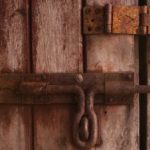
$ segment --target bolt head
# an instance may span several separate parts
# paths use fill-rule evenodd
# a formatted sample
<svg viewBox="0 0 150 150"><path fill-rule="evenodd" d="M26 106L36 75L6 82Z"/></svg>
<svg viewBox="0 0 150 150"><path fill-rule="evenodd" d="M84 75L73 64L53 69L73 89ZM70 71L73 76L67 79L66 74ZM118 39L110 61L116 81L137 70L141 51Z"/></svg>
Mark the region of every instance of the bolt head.
<svg viewBox="0 0 150 150"><path fill-rule="evenodd" d="M83 78L82 74L77 74L75 77L76 82L81 83L83 80Z"/></svg>
<svg viewBox="0 0 150 150"><path fill-rule="evenodd" d="M133 77L132 73L131 75L130 73L128 76L129 79L132 79Z"/></svg>

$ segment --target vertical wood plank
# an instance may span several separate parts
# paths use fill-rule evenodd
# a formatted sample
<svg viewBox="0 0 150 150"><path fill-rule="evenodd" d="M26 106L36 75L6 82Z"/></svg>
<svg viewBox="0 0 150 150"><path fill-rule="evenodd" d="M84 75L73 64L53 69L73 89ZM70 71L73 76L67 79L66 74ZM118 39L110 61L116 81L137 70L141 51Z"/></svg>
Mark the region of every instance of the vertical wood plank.
<svg viewBox="0 0 150 150"><path fill-rule="evenodd" d="M54 149L57 150L78 150L72 143L72 126L73 118L75 110L75 106L74 108L73 105L68 105L55 104L51 105L43 105L34 107L34 119L35 125L34 123L35 131L35 149L38 150Z"/></svg>
<svg viewBox="0 0 150 150"><path fill-rule="evenodd" d="M134 38L134 36L128 35L95 35L91 36L86 36L87 62L87 70L90 72L115 72L130 71L137 72L138 57L137 54L138 49L137 47L137 43ZM136 95L134 99L134 106L102 106L96 107L96 112L100 111L99 119L101 120L100 129L102 141L102 144L95 149L100 150L139 150L139 123L138 96ZM86 5L99 5L103 6L107 3L117 4L130 5L138 5L138 0L130 0L126 1L122 0L113 1L105 0L99 1L101 0L86 0Z"/></svg>
<svg viewBox="0 0 150 150"><path fill-rule="evenodd" d="M27 33L28 27L28 4L27 0L10 0L8 1L0 0L0 65L0 71L3 72L23 72L28 71L28 49L28 31Z"/></svg>
<svg viewBox="0 0 150 150"><path fill-rule="evenodd" d="M0 150L31 150L31 128L31 119L30 117L31 111L29 106L25 106L9 105L0 105Z"/></svg>
<svg viewBox="0 0 150 150"><path fill-rule="evenodd" d="M148 94L147 99L147 149L150 149L150 94ZM147 41L147 77L148 85L150 85L150 39L148 36ZM150 0L147 0L147 5L150 6Z"/></svg>
<svg viewBox="0 0 150 150"><path fill-rule="evenodd" d="M33 20L32 24L33 36L33 54L34 72L38 73L42 73L61 72L68 72L73 73L82 72L82 49L81 26L81 15L80 17L81 9L81 0L36 0L32 0L32 4ZM38 150L54 149L57 150L74 150L76 149L72 143L72 133L71 129L72 123L72 117L73 119L75 109L73 105L53 104L55 105L35 106L34 109L34 125L35 129L34 133L35 141L35 149Z"/></svg>
<svg viewBox="0 0 150 150"><path fill-rule="evenodd" d="M33 8L33 29L32 27L33 33L33 48L34 54L33 58L34 62L34 71L43 73L44 72L81 72L82 70L82 48L81 29L80 14L81 4L80 6L81 1L79 0L75 1L67 0L50 0L52 1L46 0L33 0L32 4Z"/></svg>
<svg viewBox="0 0 150 150"><path fill-rule="evenodd" d="M28 4L27 0L10 0L6 1L4 0L0 0L0 71L1 73L6 72L27 72L28 70L28 63L27 59L28 55L28 31L27 33L28 25ZM0 150L6 149L9 150L30 150L31 148L31 139L30 137L31 129L30 127L31 125L30 120L31 122L30 113L30 107L26 106L18 105L0 105Z"/></svg>

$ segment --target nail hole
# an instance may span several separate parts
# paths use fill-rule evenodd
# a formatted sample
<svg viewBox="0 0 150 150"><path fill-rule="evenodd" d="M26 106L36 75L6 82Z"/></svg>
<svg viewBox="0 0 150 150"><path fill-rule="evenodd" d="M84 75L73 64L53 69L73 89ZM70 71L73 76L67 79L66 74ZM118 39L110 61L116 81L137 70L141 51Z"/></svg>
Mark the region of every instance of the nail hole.
<svg viewBox="0 0 150 150"><path fill-rule="evenodd" d="M107 114L107 111L104 111L104 114Z"/></svg>
<svg viewBox="0 0 150 150"><path fill-rule="evenodd" d="M95 20L96 19L91 19L91 22L94 22Z"/></svg>

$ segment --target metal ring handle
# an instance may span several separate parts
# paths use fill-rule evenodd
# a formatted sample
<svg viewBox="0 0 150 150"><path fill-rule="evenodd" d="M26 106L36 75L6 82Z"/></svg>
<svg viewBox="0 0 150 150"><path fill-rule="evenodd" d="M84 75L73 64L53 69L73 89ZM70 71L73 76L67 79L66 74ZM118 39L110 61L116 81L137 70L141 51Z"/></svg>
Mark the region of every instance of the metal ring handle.
<svg viewBox="0 0 150 150"><path fill-rule="evenodd" d="M94 98L97 93L102 93L103 91L104 90L98 87L94 87L93 89L88 92L87 92L86 96L85 113L85 114L82 114L85 112L79 113L78 113L75 119L75 123L73 125L73 136L74 140L79 147L84 148L90 148L94 146L95 146L97 140L98 132L98 125L97 125L98 123L96 114L94 110ZM87 140L85 141L84 141L80 139L79 130L79 126L82 116L82 115L85 115L86 113L86 116L88 119L90 127L89 128L89 136ZM80 98L79 102L81 100Z"/></svg>

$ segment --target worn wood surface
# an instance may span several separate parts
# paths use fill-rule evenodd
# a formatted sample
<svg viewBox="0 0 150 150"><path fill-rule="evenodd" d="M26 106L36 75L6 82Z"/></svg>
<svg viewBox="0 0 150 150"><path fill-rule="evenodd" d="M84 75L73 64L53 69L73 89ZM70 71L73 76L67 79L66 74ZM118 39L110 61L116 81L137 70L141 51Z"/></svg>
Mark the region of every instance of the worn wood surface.
<svg viewBox="0 0 150 150"><path fill-rule="evenodd" d="M115 36L111 35L95 35L91 36L87 36L86 39L87 47L86 45L87 51L87 68L88 72L108 72L129 71L137 71L138 60L137 59L137 44L133 36L125 35L127 36L119 35ZM102 144L95 149L98 150L139 150L139 123L138 96L135 96L134 102L134 106L105 106L107 107L102 106L98 109L100 113L99 118L101 123L100 128L101 128L101 132ZM96 5L103 5L107 3L117 4L132 5L138 5L138 1L134 0L130 0L126 1L122 0L113 1L105 0L99 1L101 0L86 0L86 4L91 6Z"/></svg>
<svg viewBox="0 0 150 150"><path fill-rule="evenodd" d="M32 25L33 70L35 73L66 72L83 72L82 48L81 27L81 0L43 0L32 0ZM72 133L71 129L73 117L76 109L75 105L63 104L53 104L49 105L35 105L31 111L30 106L16 105L0 105L0 149L17 150L31 150L29 149L44 150L50 149L59 150L73 150L78 149L72 142ZM28 27L28 15L27 11L28 7L27 1L19 0L14 1L14 0L7 1L0 0L0 64L1 62L0 71L3 72L28 72L29 68L28 35L27 31ZM134 105L132 106L95 106L95 108L98 118L100 130L98 131L100 136L97 142L102 144L94 149L99 150L139 150L139 133L138 96L135 96ZM133 36L123 36L99 35L97 36L87 36L85 47L87 51L87 71L92 72L137 71L137 66L138 62L137 58L137 43ZM91 5L103 5L106 3L123 4L130 5L139 3L135 0L130 0L126 1L122 0L111 1L107 0L86 0L86 4ZM32 130L34 126L34 132Z"/></svg>
<svg viewBox="0 0 150 150"><path fill-rule="evenodd" d="M34 62L34 71L37 72L81 72L82 70L82 48L81 29L80 14L81 4L81 0L72 1L70 0L50 0L52 1L47 0L43 1L44 0L32 0L33 11L33 24L32 22L33 28L32 27L33 33L33 50L34 54L33 58Z"/></svg>
<svg viewBox="0 0 150 150"><path fill-rule="evenodd" d="M34 0L32 5L34 5L33 10L33 48L34 72L40 73L47 72L78 72L82 71L82 48L80 32L80 15L81 1L69 1L71 0L63 1L46 1ZM90 36L86 38L87 62L87 70L90 72L104 72L133 71L137 70L137 51L136 43L133 36L104 36ZM109 106L105 107L99 106L95 107L97 114L99 114L99 122L102 144L94 149L101 150L123 150L138 150L139 146L138 139L139 139L138 110L138 97L135 95L135 101L133 106ZM34 106L34 124L35 128L34 132L35 142L35 149L47 149L51 148L56 149L78 149L72 144L70 130L70 123L74 113L74 108L70 105L56 105L43 106ZM87 5L103 5L111 1L87 0ZM137 4L137 1L133 1L114 1L113 4L124 4L128 5ZM62 11L59 11L60 7Z"/></svg>
<svg viewBox="0 0 150 150"><path fill-rule="evenodd" d="M28 64L27 66L28 61L26 61L28 57L27 58L28 52L28 31L27 33L28 25L28 5L27 0L15 0L17 1L11 0L8 1L0 0L0 65L0 71L3 72L23 72L28 70Z"/></svg>
<svg viewBox="0 0 150 150"><path fill-rule="evenodd" d="M72 106L74 105L67 105L54 104L50 105L36 106L34 109L34 115L35 137L35 149L38 150L54 149L57 150L77 150L72 143L72 127L73 117L75 113L75 107Z"/></svg>
<svg viewBox="0 0 150 150"><path fill-rule="evenodd" d="M25 106L19 105L21 106L13 105L0 105L0 150L29 150L33 149L30 147L32 146L31 141L32 132L31 129L31 110L29 106Z"/></svg>
<svg viewBox="0 0 150 150"><path fill-rule="evenodd" d="M28 13L28 4L26 0L7 0L9 1L0 0L0 71L1 73L6 72L27 72L29 68L26 59L27 61L28 49L28 42L27 38L28 38L27 30L28 26L27 27ZM29 106L17 105L0 105L0 150L30 150L31 148L31 119L30 115L31 113L30 108Z"/></svg>
<svg viewBox="0 0 150 150"><path fill-rule="evenodd" d="M81 10L81 0L77 0L73 1L69 0L33 0L32 2L33 22L32 21L33 27L33 49L34 71L35 73L39 73L64 72L82 72L82 49L81 26L81 20L80 16ZM34 144L36 150L45 150L49 149L60 150L74 150L76 149L72 143L72 130L71 132L72 120L74 115L75 107L72 105L51 104L53 105L39 105L34 107L34 139L35 137Z"/></svg>

